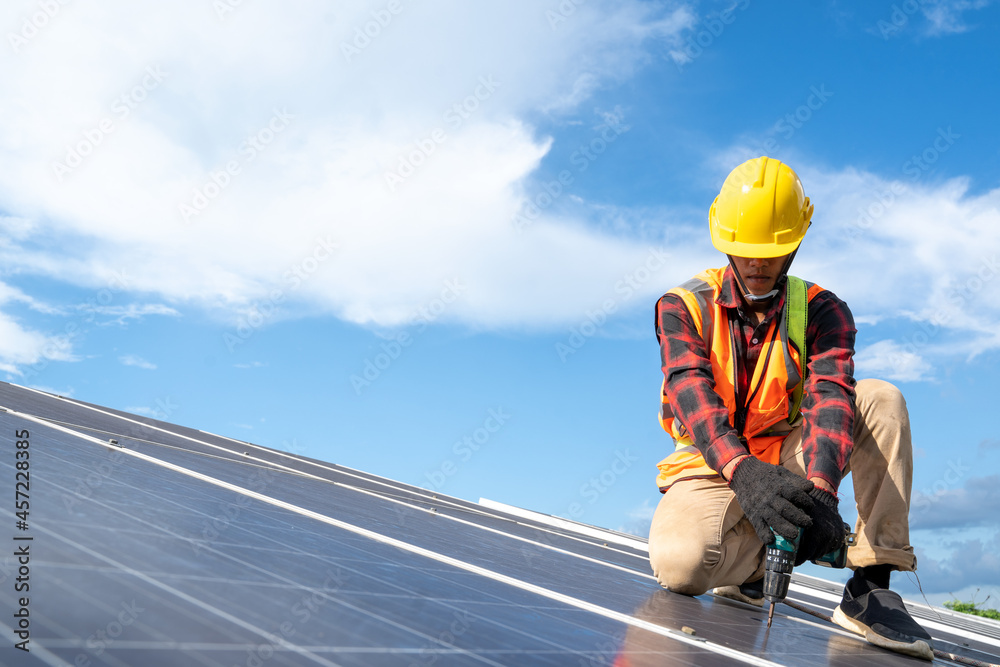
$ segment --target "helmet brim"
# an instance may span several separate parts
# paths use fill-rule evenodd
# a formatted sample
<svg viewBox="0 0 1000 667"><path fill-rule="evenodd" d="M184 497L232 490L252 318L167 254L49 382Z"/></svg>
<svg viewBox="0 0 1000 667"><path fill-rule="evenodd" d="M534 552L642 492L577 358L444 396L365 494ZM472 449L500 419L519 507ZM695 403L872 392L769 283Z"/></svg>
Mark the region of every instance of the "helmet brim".
<svg viewBox="0 0 1000 667"><path fill-rule="evenodd" d="M781 257L792 253L800 246L802 238L788 243L773 243L769 244L749 243L733 241L725 241L721 239L713 238L712 241L715 248L726 255L749 258L772 258Z"/></svg>

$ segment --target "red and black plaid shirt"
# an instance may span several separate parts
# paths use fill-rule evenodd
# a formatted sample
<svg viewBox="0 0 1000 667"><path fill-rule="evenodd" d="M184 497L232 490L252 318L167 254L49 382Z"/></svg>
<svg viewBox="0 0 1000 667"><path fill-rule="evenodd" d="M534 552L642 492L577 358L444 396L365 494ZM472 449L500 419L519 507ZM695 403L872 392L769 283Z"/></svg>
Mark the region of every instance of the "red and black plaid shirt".
<svg viewBox="0 0 1000 667"><path fill-rule="evenodd" d="M856 329L848 305L825 289L809 301L806 337L808 371L801 409L803 416L803 446L807 477L819 477L838 487L853 446L854 398L853 358ZM656 327L667 394L674 416L685 426L710 467L720 472L733 458L749 453L730 422L728 411L721 397L716 392L709 354L690 313L680 297L667 293L656 304ZM753 314L746 310L731 267L726 269L717 303L726 309L736 309L744 342L736 347L747 352L738 362L740 390L744 396L761 351L770 321L781 313L784 303L784 293L775 299L758 325Z"/></svg>

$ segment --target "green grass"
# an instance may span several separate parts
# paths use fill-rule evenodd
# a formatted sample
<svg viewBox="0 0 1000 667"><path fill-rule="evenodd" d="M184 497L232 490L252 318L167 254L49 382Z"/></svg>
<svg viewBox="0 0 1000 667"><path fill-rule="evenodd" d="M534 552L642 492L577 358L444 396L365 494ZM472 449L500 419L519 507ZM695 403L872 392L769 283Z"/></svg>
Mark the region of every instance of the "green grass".
<svg viewBox="0 0 1000 667"><path fill-rule="evenodd" d="M985 603L989 599L989 595L982 603L976 603L973 595L973 600L968 602L962 602L958 600L948 601L944 602L944 606L949 609L958 612L975 615L995 620L1000 620L1000 611L988 608L981 608L980 605Z"/></svg>

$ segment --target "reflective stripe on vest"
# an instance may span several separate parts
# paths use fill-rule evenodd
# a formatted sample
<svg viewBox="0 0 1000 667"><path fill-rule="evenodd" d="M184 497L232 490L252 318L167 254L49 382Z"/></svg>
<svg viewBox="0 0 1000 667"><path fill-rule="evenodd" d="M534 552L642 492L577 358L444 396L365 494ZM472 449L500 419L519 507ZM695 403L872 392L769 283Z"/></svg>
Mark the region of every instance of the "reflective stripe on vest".
<svg viewBox="0 0 1000 667"><path fill-rule="evenodd" d="M771 321L762 344L766 346L757 361L749 387L756 391L747 407L746 421L743 435L752 454L762 460L777 463L784 434L769 435L769 430L778 425L787 427L792 395L801 382L800 354L795 345L789 345L788 308L790 299L786 297L785 307L780 317ZM683 300L702 338L710 357L716 392L723 400L728 410L730 426L735 423L736 405L736 366L726 310L716 302L721 290L724 268L706 270L668 293L677 295ZM716 472L708 467L702 458L686 448L694 445L690 435L679 419L675 419L666 396L664 380L661 396L660 424L675 440L678 452L660 463L659 487L664 490L674 481L682 478L715 476ZM823 288L806 282L806 306ZM798 410L792 418L798 421Z"/></svg>

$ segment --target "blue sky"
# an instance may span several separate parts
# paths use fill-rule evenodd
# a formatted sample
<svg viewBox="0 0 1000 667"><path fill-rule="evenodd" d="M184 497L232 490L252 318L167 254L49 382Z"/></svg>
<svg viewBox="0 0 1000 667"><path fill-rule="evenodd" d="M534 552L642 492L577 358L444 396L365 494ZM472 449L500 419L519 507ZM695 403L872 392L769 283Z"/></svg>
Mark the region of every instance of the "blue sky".
<svg viewBox="0 0 1000 667"><path fill-rule="evenodd" d="M848 301L858 322L857 376L891 379L910 403L916 453L912 520L923 588L934 602L956 595L1000 598L1000 432L995 422L1000 366L1000 144L996 130L999 3L982 0L811 4L538 0L474 3L437 1L299 2L291 14L275 3L182 1L154 7L9 1L0 13L5 44L0 50L0 368L7 380L323 459L474 500L483 497L614 528L643 531L656 504L655 464L672 446L656 421L660 375L651 314L658 295L704 268L724 263L707 238L707 210L728 171L747 158L766 153L795 167L817 211L792 272L821 284Z"/></svg>

